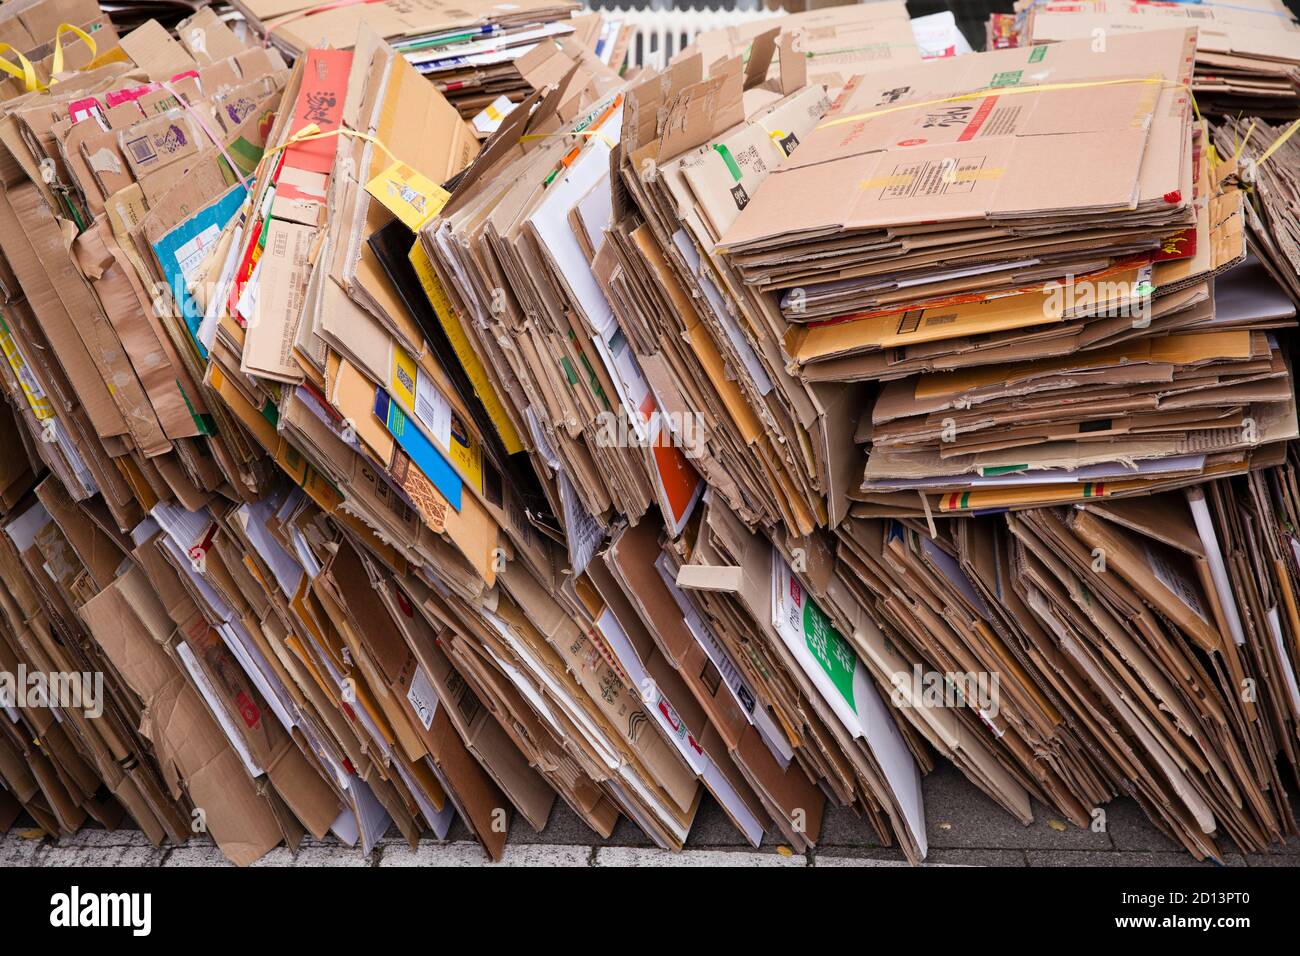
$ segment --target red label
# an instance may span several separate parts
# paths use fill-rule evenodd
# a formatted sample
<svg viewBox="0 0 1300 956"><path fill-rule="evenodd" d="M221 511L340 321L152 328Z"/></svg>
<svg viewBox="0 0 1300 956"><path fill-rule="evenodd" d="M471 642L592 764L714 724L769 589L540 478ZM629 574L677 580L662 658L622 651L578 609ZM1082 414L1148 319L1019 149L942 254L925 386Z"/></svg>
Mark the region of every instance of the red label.
<svg viewBox="0 0 1300 956"><path fill-rule="evenodd" d="M260 723L260 710L255 703L244 691L240 691L236 698L237 703L241 716L245 723L250 728L254 728Z"/></svg>
<svg viewBox="0 0 1300 956"><path fill-rule="evenodd" d="M290 131L291 135L310 125L316 125L322 133L339 129L353 55L351 51L322 49L313 49L308 51ZM333 137L296 143L285 150L287 166L328 174L332 168L337 142Z"/></svg>
<svg viewBox="0 0 1300 956"><path fill-rule="evenodd" d="M998 98L997 96L991 96L984 99L974 115L958 138L959 142L972 140L977 134L989 115Z"/></svg>
<svg viewBox="0 0 1300 956"><path fill-rule="evenodd" d="M1189 228L1165 239L1159 252L1152 258L1156 262L1192 258L1196 253L1197 246L1195 228Z"/></svg>

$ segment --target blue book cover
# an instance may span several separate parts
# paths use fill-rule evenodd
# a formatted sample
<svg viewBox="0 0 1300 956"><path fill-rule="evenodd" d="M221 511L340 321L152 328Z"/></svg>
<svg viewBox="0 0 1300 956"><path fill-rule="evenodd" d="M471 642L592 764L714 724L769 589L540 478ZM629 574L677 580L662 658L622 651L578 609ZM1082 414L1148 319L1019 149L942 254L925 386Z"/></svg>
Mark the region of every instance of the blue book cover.
<svg viewBox="0 0 1300 956"><path fill-rule="evenodd" d="M442 453L419 428L409 423L403 410L381 388L376 390L374 411L379 420L383 422L400 447L443 495L455 510L461 511L463 483L451 464Z"/></svg>

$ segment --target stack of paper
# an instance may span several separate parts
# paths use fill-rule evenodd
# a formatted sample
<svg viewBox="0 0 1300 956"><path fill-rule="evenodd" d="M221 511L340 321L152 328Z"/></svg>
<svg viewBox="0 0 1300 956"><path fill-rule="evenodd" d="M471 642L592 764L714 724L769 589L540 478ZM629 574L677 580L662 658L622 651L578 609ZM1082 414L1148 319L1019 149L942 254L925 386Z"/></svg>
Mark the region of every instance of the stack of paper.
<svg viewBox="0 0 1300 956"><path fill-rule="evenodd" d="M1273 118L1300 115L1300 23L1282 0L1243 0L1231 3L1205 3L1117 2L1106 0L1018 0L1015 14L993 14L989 26L990 49L1087 39L1093 47L1103 52L1111 40L1136 33L1194 26L1198 34L1193 89L1203 112L1230 115L1242 112Z"/></svg>

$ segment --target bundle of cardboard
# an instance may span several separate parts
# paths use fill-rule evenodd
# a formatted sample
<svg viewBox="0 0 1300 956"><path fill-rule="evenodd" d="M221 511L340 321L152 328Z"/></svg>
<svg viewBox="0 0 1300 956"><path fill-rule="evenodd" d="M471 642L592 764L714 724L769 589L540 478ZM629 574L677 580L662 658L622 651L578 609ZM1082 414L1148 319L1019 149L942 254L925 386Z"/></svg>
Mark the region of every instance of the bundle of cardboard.
<svg viewBox="0 0 1300 956"><path fill-rule="evenodd" d="M886 380L856 435L871 450L857 499L860 513L910 515L1062 503L1103 495L1135 494L1246 469L1254 456L1277 462L1296 432L1294 389L1285 353L1269 330L1291 322L1295 306L1246 261L1242 203L1232 164L1215 161L1204 125L1194 124L1183 74L1196 35L1173 31L1116 39L1103 55L1082 41L982 54L890 74L888 91L862 77L845 93L792 159L769 177L719 243L729 264L748 287L779 297L786 353L805 382ZM1121 76L1139 48L1146 54L1147 76Z"/></svg>
<svg viewBox="0 0 1300 956"><path fill-rule="evenodd" d="M1282 0L1247 0L1226 4L1217 3L1119 2L1105 0L1018 0L1013 14L991 14L987 31L989 50L1088 38L1092 48L1103 52L1111 40L1136 33L1193 26L1199 31L1192 89L1205 113L1230 115L1243 112L1275 119L1300 115L1300 23Z"/></svg>
<svg viewBox="0 0 1300 956"><path fill-rule="evenodd" d="M603 246L591 239L593 270L668 419L708 422L691 460L709 487L679 542L664 542L680 587L728 646L759 651L761 675L787 652L787 673L823 692L801 704L804 740L836 736L859 791L849 799L914 854L925 842L908 824L916 796L904 753L874 719L877 690L888 694L903 741L920 770L939 752L1018 819L1029 821L1035 800L1084 826L1115 793L1135 797L1168 834L1198 856L1219 854L1215 834L1260 849L1295 829L1282 781L1295 775L1296 545L1286 522L1295 498L1288 449L1297 432L1288 353L1277 331L1293 325L1294 304L1246 251L1239 176L1213 149L1186 96L1195 35L1184 30L1114 41L1106 58L1081 43L975 56L851 79L831 107L779 25L754 37L743 64L679 60L670 75L628 89L620 174ZM864 471L849 436L869 448Z"/></svg>
<svg viewBox="0 0 1300 956"><path fill-rule="evenodd" d="M257 8L264 45L202 10L170 33L154 21L121 34L91 6L40 0L0 26L28 31L0 102L0 449L0 830L25 814L47 834L134 824L157 843L204 832L237 864L327 833L366 852L392 827L411 843L460 819L495 860L516 817L540 831L560 799L601 838L625 815L661 848L682 848L706 792L752 846L770 835L799 852L817 844L827 805L849 808L914 863L928 851L921 779L943 757L1022 823L1047 810L1084 827L1124 794L1197 858L1268 847L1297 830L1282 784L1300 767L1300 559L1289 232L1273 225L1286 205L1283 131L1260 129L1232 152L1197 119L1188 96L1195 30L1113 39L1102 56L1080 41L923 61L900 2L828 8L701 36L663 71L622 70L615 26L556 7L412 10L410 3ZM510 50L479 92L507 107L454 96L413 51L473 28ZM524 33L558 24L575 39L529 45Z"/></svg>
<svg viewBox="0 0 1300 956"><path fill-rule="evenodd" d="M1297 211L1300 207L1300 195L1296 187L1294 172L1300 164L1300 141L1293 136L1300 127L1300 120L1281 127L1261 118L1226 117L1215 129L1215 142L1220 154L1233 157L1248 198L1245 208L1248 240L1252 252L1268 270L1273 279L1288 290L1293 301L1300 301L1300 232L1297 228Z"/></svg>
<svg viewBox="0 0 1300 956"><path fill-rule="evenodd" d="M467 119L490 109L482 122L492 131L502 115L533 91L559 79L568 60L581 59L596 69L622 66L632 29L618 19L589 14L578 16L580 5L572 0L526 0L522 3L452 2L445 0L354 0L350 2L317 3L312 0L234 0L234 4L255 31L289 56L299 56L309 47L348 49L355 43L361 25L375 32L433 82Z"/></svg>

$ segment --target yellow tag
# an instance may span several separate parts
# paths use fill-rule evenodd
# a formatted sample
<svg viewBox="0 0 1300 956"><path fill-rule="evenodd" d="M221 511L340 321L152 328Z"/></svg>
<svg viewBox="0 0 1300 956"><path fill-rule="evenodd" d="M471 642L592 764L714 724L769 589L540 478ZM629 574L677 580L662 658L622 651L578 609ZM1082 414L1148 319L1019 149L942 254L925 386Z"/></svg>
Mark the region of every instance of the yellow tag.
<svg viewBox="0 0 1300 956"><path fill-rule="evenodd" d="M416 231L442 208L450 197L449 193L430 179L404 163L396 162L370 180L366 187L367 191L412 230Z"/></svg>
<svg viewBox="0 0 1300 956"><path fill-rule="evenodd" d="M415 359L399 345L394 344L390 386L393 396L406 411L414 408L417 383L417 369Z"/></svg>
<svg viewBox="0 0 1300 956"><path fill-rule="evenodd" d="M449 457L452 462L478 492L483 493L483 463L481 446L460 421L457 415L453 412L450 440Z"/></svg>

